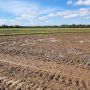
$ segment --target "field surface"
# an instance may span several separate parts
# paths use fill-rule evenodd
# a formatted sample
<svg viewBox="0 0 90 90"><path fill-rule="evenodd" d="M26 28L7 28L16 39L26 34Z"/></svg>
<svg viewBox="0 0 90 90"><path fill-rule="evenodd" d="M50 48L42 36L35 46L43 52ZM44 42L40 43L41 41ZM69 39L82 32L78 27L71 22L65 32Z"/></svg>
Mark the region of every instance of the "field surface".
<svg viewBox="0 0 90 90"><path fill-rule="evenodd" d="M25 36L27 35L17 36L0 36L0 90L90 90L90 33L64 33L60 34L51 34L31 35ZM4 32L2 33L6 35L6 33ZM1 33L3 31L1 30L0 30ZM85 30L88 31L89 29Z"/></svg>
<svg viewBox="0 0 90 90"><path fill-rule="evenodd" d="M52 34L65 33L90 33L90 28L0 28L0 35L26 35L39 34Z"/></svg>

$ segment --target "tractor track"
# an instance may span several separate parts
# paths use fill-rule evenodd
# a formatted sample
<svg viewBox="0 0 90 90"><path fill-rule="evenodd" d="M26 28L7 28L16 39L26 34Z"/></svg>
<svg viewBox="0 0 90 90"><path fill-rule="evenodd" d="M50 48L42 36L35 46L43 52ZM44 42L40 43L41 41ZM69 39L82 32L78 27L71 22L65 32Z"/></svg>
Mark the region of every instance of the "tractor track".
<svg viewBox="0 0 90 90"><path fill-rule="evenodd" d="M90 45L90 35L88 34L65 34L65 35L58 36L60 35L49 35L51 36L45 35L44 38L41 34L41 36L36 35L36 36L20 36L14 37L16 36L11 37L11 36L4 37L0 37L0 90L90 90Z"/></svg>
<svg viewBox="0 0 90 90"><path fill-rule="evenodd" d="M12 61L6 60L5 59L3 60L0 59L0 69L1 69L0 71L3 75L16 78L17 79L16 82L12 83L13 84L8 87L10 88L14 88L16 84L17 87L16 88L21 86L22 84L22 82L18 81L17 77L18 78L23 80L26 84L26 86L24 88L30 87L33 88L35 87L39 88L39 86L35 84L42 84L40 85L42 86L40 87L45 88L45 85L50 84L50 86L54 84L58 85L56 86L58 87L52 87L55 88L62 88L63 85L63 87L72 88L76 90L78 89L89 90L90 86L89 88L90 81L89 80L90 73L87 73L90 71L85 69L80 68L76 68L71 66L59 65L60 66L54 64L56 66L58 67L51 67L50 64L53 65L53 64L49 63L46 64L46 65L42 63L42 67L40 64L41 63L37 63L36 67L34 66L35 62L36 61L32 61L31 64L32 65L27 65L20 62L21 63L17 62L19 63L13 61L13 59L12 57ZM34 86L32 85L29 86L28 83L29 85L29 78L35 85ZM5 83L7 80L5 81L5 78L2 77L1 80L2 78ZM6 88L7 85L4 83ZM32 80L32 79L36 79L37 80ZM39 65L40 67L40 68L38 67ZM33 89L35 90L37 90L37 89ZM56 71L57 69L57 73ZM10 81L12 81L11 79ZM44 82L44 86L43 84ZM49 88L48 86L47 88ZM18 90L17 88L16 90ZM34 90L32 89L30 89L32 90Z"/></svg>

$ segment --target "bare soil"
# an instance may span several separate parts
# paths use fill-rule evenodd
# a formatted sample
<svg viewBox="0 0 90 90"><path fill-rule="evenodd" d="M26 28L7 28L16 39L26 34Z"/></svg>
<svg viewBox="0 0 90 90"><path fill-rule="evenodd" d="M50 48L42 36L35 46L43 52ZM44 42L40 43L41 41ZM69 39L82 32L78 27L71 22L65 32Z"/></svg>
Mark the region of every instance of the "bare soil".
<svg viewBox="0 0 90 90"><path fill-rule="evenodd" d="M60 34L54 35L56 34L48 35L38 35L20 36L0 36L0 90L90 90L90 33L65 33L64 34Z"/></svg>

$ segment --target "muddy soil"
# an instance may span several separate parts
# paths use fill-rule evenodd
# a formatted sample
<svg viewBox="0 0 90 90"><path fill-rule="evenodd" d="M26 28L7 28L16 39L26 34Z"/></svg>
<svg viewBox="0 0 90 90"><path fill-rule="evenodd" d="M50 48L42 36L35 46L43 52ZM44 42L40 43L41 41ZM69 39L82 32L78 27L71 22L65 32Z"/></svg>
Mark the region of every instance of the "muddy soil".
<svg viewBox="0 0 90 90"><path fill-rule="evenodd" d="M0 36L0 90L90 90L90 34L88 33L67 33L69 34L63 34L53 35L55 34L49 35L42 35L14 36Z"/></svg>

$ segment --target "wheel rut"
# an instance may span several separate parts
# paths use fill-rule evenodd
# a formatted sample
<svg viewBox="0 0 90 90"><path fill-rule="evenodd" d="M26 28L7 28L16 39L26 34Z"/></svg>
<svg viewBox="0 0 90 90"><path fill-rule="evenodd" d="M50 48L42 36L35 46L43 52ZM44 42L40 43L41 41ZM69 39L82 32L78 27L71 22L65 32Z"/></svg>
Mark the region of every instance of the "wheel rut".
<svg viewBox="0 0 90 90"><path fill-rule="evenodd" d="M89 90L89 80L87 80L89 76L88 77L89 73L87 74L87 78L84 79L82 76L76 75L78 76L73 76L73 74L71 73L67 73L65 72L66 68L68 70L63 64L63 68L64 66L63 70L60 70L60 67L62 68L62 64L61 66L59 66L59 72L57 68L57 73L55 68L56 67L49 68L51 69L45 69L46 65L42 65L44 66L39 68L36 66L36 67L34 66L34 67L21 63L17 63L12 60L13 61L4 60L0 60L0 64L3 64L2 65L2 66L0 65L0 69L1 69L0 72L2 72L3 77L0 77L0 81L3 86L6 86L4 87L9 89L7 90L40 90L38 89L43 90L52 90L54 88L58 90L60 89L60 88L64 90L66 88L68 89L66 90L73 90L71 89L75 90L79 90L77 89L84 90ZM12 77L13 79L8 80L5 76L8 76L10 78ZM69 69L73 71L75 69L73 68ZM71 74L70 77L67 75ZM47 66L48 68L48 64L50 66L48 63ZM76 69L77 71L76 72L79 70L77 69ZM69 66L68 66L69 68L71 67ZM65 74L63 72L64 70ZM32 63L34 64L34 62ZM38 62L37 64L39 64ZM54 68L55 70L53 70ZM23 86L24 84L24 88ZM20 79L22 80L19 80ZM64 89L63 88L64 86Z"/></svg>

